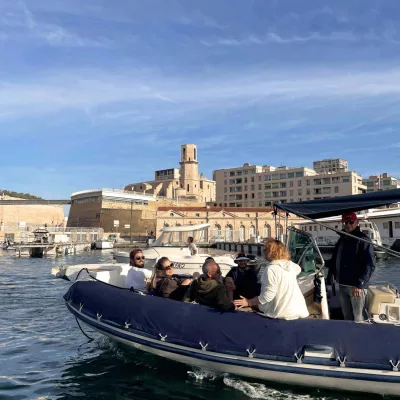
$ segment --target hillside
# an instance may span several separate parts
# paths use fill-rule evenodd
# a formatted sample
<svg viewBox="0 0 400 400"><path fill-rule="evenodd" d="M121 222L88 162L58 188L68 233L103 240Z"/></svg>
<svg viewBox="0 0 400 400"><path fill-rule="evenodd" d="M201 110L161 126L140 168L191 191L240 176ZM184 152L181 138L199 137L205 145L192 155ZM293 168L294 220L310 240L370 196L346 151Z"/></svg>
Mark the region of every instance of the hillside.
<svg viewBox="0 0 400 400"><path fill-rule="evenodd" d="M15 198L24 199L32 199L32 200L36 199L40 200L43 198L35 196L28 193L21 193L13 191L4 190L0 189L0 198L3 194L3 196L7 196Z"/></svg>

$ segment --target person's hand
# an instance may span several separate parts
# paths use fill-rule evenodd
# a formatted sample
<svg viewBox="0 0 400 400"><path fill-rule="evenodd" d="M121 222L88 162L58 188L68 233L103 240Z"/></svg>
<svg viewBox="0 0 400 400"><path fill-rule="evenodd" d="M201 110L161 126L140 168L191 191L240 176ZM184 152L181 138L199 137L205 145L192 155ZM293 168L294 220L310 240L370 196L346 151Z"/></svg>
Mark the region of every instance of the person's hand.
<svg viewBox="0 0 400 400"><path fill-rule="evenodd" d="M361 297L362 289L354 287L352 290L352 296L355 297Z"/></svg>
<svg viewBox="0 0 400 400"><path fill-rule="evenodd" d="M235 310L241 309L241 308L245 307L249 307L250 305L247 299L242 296L239 296L242 298L238 300L234 300Z"/></svg>

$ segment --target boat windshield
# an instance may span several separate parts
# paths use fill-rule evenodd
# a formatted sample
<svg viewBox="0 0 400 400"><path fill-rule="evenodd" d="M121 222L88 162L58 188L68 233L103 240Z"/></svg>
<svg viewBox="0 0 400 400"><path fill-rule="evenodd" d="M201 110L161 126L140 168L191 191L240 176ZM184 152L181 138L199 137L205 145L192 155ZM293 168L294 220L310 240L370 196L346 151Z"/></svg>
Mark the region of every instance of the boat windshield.
<svg viewBox="0 0 400 400"><path fill-rule="evenodd" d="M292 227L288 227L288 248L291 255L291 260L300 266L302 270L301 276L310 274L322 269L324 265L324 261L314 238L310 233Z"/></svg>
<svg viewBox="0 0 400 400"><path fill-rule="evenodd" d="M163 232L155 241L152 245L152 247L170 246L177 247L182 247L188 245L188 237L194 237L194 244L203 244L207 243L206 233L208 232L204 229L199 230L189 231L184 232L180 231L168 232Z"/></svg>

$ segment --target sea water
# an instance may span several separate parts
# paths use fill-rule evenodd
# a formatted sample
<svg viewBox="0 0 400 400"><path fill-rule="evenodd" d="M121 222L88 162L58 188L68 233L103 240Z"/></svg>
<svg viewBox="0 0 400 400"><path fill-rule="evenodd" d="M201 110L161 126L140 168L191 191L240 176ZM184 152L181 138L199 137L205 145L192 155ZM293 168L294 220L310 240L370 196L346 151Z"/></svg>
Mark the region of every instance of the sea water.
<svg viewBox="0 0 400 400"><path fill-rule="evenodd" d="M313 389L282 386L194 368L138 351L122 348L104 337L83 326L84 331L95 340L90 341L82 334L73 316L67 310L62 296L68 289L70 282L55 278L50 274L51 268L63 264L76 264L112 262L112 251L95 251L58 258L17 258L10 252L0 250L0 399L188 399L225 399L230 400L253 399L365 399L366 395L324 391ZM386 283L390 281L400 287L400 260L378 261L373 283Z"/></svg>

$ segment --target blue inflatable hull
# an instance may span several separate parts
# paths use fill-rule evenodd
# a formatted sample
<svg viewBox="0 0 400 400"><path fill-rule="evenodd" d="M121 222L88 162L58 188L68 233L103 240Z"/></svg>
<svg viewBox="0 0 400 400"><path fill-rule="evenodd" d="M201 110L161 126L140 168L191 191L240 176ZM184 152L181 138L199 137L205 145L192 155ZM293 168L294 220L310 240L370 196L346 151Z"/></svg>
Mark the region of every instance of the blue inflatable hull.
<svg viewBox="0 0 400 400"><path fill-rule="evenodd" d="M395 367L400 359L400 328L393 325L330 320L304 319L292 321L268 319L253 313L235 312L224 312L195 304L189 304L151 296L145 296L97 281L79 281L74 283L64 296L69 311L80 320L112 339L155 354L191 365L244 376L290 384L393 395L400 395L400 374Z"/></svg>

